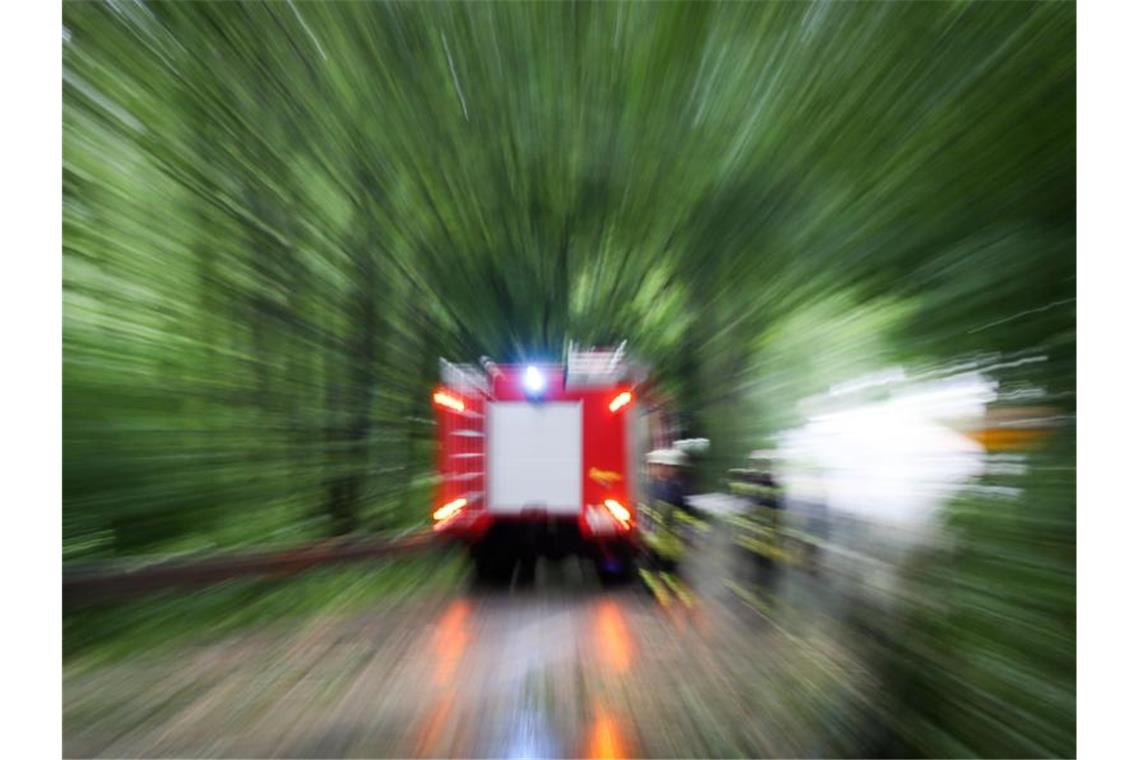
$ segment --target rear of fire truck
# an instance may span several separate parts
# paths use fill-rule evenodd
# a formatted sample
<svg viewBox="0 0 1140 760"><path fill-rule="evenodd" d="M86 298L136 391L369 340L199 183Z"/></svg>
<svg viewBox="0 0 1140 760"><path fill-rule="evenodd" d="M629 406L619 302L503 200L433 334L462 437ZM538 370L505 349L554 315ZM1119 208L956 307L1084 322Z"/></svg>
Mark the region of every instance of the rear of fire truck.
<svg viewBox="0 0 1140 760"><path fill-rule="evenodd" d="M516 567L528 574L540 556L556 560L575 554L593 559L604 579L630 577L639 543L636 504L640 496L639 463L648 442L648 410L639 397L645 388L645 375L626 359L623 349L581 351L571 346L563 364L523 364L497 365L486 359L477 365L459 365L441 361L441 384L432 394L438 422L438 465L440 484L432 515L436 532L468 545L479 576L487 580L508 581Z"/></svg>

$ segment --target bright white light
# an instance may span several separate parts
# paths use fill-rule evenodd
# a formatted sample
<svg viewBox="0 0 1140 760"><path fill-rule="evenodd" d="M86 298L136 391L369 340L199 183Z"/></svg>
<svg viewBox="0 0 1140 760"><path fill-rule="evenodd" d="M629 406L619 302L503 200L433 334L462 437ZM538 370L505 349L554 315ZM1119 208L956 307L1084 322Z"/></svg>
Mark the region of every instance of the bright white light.
<svg viewBox="0 0 1140 760"><path fill-rule="evenodd" d="M954 493L984 471L985 455L983 447L962 433L984 417L986 405L996 397L996 384L978 372L971 372L912 386L889 400L815 416L804 426L780 436L780 458L790 464L784 468L789 496L807 501L822 500L836 513L844 513L883 524L914 527L933 526L937 511Z"/></svg>
<svg viewBox="0 0 1140 760"><path fill-rule="evenodd" d="M536 367L532 366L528 366L524 373L523 383L526 391L531 394L536 394L540 393L545 389L546 383L546 379Z"/></svg>

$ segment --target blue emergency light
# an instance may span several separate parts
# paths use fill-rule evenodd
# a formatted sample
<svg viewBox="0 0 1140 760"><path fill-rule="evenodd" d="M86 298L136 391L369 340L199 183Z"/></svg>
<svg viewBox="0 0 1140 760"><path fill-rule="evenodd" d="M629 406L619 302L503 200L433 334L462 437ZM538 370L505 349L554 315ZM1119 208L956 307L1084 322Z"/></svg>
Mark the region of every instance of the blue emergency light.
<svg viewBox="0 0 1140 760"><path fill-rule="evenodd" d="M547 382L546 378L537 367L532 365L526 367L523 377L523 387L528 397L536 397L541 396L545 389Z"/></svg>

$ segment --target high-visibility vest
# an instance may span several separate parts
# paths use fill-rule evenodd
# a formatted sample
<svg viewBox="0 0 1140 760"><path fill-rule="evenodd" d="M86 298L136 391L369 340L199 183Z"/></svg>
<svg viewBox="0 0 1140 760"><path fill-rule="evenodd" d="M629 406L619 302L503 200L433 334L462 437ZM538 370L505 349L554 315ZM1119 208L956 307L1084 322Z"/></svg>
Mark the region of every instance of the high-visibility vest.
<svg viewBox="0 0 1140 760"><path fill-rule="evenodd" d="M746 515L734 515L728 518L733 534L733 543L747 551L775 561L786 561L790 556L784 545L783 536L783 522L781 510L769 507L758 507Z"/></svg>
<svg viewBox="0 0 1140 760"><path fill-rule="evenodd" d="M749 498L758 501L769 499L774 503L778 503L782 499L784 492L782 488L778 486L769 486L741 480L734 480L729 483L730 492L736 495Z"/></svg>
<svg viewBox="0 0 1140 760"><path fill-rule="evenodd" d="M657 499L649 506L642 504L638 506L642 516L642 530L646 545L663 559L674 561L681 559L684 553L684 543L679 531L681 508L663 500Z"/></svg>

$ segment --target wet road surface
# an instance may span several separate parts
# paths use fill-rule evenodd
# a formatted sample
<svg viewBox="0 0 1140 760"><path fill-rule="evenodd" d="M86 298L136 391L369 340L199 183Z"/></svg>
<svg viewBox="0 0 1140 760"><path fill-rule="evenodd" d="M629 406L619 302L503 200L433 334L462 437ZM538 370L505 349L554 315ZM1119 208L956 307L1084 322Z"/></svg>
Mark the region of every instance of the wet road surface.
<svg viewBox="0 0 1140 760"><path fill-rule="evenodd" d="M149 757L565 757L798 756L823 754L827 727L842 721L843 705L856 704L869 685L856 662L837 639L829 619L812 604L816 580L792 579L778 589L745 589L736 577L733 554L722 530L706 534L688 571L655 597L642 582L604 590L589 570L575 563L540 564L534 585L406 601L361 615L310 619L293 629L251 630L221 641L185 648L177 655L145 656L87 670L64 669L64 750L66 756Z"/></svg>

